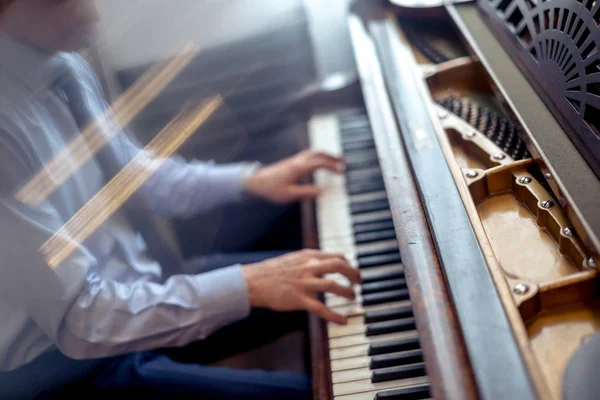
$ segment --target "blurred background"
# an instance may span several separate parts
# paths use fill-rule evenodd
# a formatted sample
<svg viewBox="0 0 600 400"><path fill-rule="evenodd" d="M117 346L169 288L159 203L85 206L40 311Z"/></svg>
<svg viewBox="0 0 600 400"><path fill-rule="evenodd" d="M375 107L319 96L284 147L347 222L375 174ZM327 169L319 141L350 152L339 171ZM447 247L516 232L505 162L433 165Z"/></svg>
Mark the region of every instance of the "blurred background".
<svg viewBox="0 0 600 400"><path fill-rule="evenodd" d="M86 56L97 71L109 100L113 101L132 85L153 65L174 56L185 43L194 43L199 50L193 61L129 125L129 133L144 145L169 122L188 100L199 100L215 93L224 95L225 103L203 128L180 148L180 155L188 159L214 160L218 162L253 160L269 163L295 153L303 146L302 139L305 135L305 117L299 107L289 107L300 94L332 74L353 74L355 67L345 16L350 0L211 0L102 0L97 3L103 18L97 40ZM276 230L261 229L267 224L263 213L257 213L255 218L249 217L242 206L224 208L215 213L186 220L167 221L185 257L213 252L297 248L301 246L298 206L275 208L264 204L268 218L282 218ZM240 235L239 240L231 240L231 232L249 232L253 235Z"/></svg>

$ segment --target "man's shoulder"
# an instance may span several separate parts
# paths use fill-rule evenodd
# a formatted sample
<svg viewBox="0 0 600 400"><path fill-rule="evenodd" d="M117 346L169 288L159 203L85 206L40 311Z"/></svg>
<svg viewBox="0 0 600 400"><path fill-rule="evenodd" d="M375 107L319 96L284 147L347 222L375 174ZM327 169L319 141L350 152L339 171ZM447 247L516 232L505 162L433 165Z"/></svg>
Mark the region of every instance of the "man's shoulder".
<svg viewBox="0 0 600 400"><path fill-rule="evenodd" d="M32 172L30 161L31 152L27 150L27 138L20 122L22 113L14 103L4 95L0 95L0 196L8 192L9 189L15 188L23 182Z"/></svg>
<svg viewBox="0 0 600 400"><path fill-rule="evenodd" d="M61 57L71 66L73 67L80 76L82 78L90 83L96 84L97 80L95 73L93 69L89 63L80 53L74 52L64 52L66 53L61 53Z"/></svg>
<svg viewBox="0 0 600 400"><path fill-rule="evenodd" d="M17 104L22 104L28 95L27 89L22 82L11 77L0 70L0 114L10 111L14 111Z"/></svg>

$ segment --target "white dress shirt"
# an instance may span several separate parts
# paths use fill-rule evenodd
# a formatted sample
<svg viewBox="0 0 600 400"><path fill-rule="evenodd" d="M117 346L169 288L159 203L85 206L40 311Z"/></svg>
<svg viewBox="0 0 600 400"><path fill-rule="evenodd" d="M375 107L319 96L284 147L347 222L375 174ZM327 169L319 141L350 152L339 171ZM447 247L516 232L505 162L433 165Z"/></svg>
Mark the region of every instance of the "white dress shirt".
<svg viewBox="0 0 600 400"><path fill-rule="evenodd" d="M246 283L239 264L201 275L176 274L165 278L159 265L147 256L144 243L119 211L115 214L81 244L69 258L53 269L48 266L40 252L40 247L104 186L102 172L93 157L39 206L26 206L15 199L14 192L2 191L0 204L0 371L12 370L25 364L46 351L57 348L68 356L76 359L97 358L150 349L183 345L206 337L221 327L246 317L250 311ZM105 105L99 84L91 69L80 56L72 54L47 55L23 45L0 33L0 178L12 184L22 184L64 147L78 129L69 109L51 88L52 75L58 56L76 67L82 83L89 88L89 103L103 110ZM243 199L242 179L246 164L188 163L172 157L140 189L141 196L151 209L163 215L183 217L211 210L220 205ZM125 161L140 150L126 139L117 144Z"/></svg>

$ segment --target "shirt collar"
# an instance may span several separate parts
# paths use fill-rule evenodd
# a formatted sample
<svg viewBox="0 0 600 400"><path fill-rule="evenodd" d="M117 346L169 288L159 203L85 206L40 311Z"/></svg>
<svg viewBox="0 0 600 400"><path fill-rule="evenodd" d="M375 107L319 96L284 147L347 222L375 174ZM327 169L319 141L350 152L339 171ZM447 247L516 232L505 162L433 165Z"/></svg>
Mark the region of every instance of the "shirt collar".
<svg viewBox="0 0 600 400"><path fill-rule="evenodd" d="M59 53L52 55L26 45L12 38L0 30L0 70L4 70L11 78L19 80L31 90L35 92L48 88L53 83L56 70L59 63L62 57Z"/></svg>

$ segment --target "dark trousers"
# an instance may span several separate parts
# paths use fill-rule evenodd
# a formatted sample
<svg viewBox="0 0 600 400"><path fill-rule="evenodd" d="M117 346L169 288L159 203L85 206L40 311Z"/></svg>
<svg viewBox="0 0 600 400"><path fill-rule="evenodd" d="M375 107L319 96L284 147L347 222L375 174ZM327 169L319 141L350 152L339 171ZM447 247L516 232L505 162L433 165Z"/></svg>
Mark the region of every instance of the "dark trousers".
<svg viewBox="0 0 600 400"><path fill-rule="evenodd" d="M113 395L118 398L137 395L145 399L263 399L311 399L310 378L306 375L288 372L234 369L207 365L231 355L258 347L276 339L285 333L304 329L306 321L305 313L277 313L266 310L254 310L248 319L227 326L205 340L197 342L183 348L140 352L107 359L78 361L69 359L58 352L48 353L32 363L16 371L0 374L0 399L61 399L71 395L85 398L100 395ZM251 263L277 255L268 252L225 255L217 255L202 259L193 260L185 266L186 271L204 272L236 263Z"/></svg>

